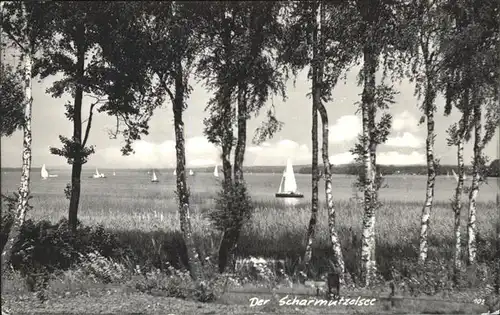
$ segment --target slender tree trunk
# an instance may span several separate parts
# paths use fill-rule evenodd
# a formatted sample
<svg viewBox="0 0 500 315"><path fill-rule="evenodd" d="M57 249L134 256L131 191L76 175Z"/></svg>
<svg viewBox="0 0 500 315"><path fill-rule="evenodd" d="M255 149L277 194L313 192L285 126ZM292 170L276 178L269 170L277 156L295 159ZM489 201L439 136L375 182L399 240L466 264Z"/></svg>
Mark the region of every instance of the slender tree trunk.
<svg viewBox="0 0 500 315"><path fill-rule="evenodd" d="M461 222L462 198L464 183L464 173L465 171L463 154L465 139L467 133L469 117L468 109L469 103L469 90L466 90L464 94L464 99L465 103L464 110L460 124L461 124L457 141L457 155L458 179L452 208L454 212L454 234L455 238L454 263L454 281L457 283L460 271L462 265L461 260Z"/></svg>
<svg viewBox="0 0 500 315"><path fill-rule="evenodd" d="M315 232L317 220L318 205L319 201L318 188L319 177L318 168L318 103L320 100L321 93L318 79L318 67L320 66L318 62L318 23L316 15L320 9L320 5L318 1L313 3L314 11L315 27L313 31L313 51L312 72L312 129L311 133L312 143L312 190L311 211L311 215L307 231L306 240L306 246L303 261L303 265L306 269L308 267L312 257L312 247L315 237Z"/></svg>
<svg viewBox="0 0 500 315"><path fill-rule="evenodd" d="M374 168L373 153L371 135L373 130L370 128L373 124L372 120L375 95L375 77L377 62L377 56L373 49L370 45L366 45L364 49L364 86L362 96L362 110L363 142L364 187L364 211L362 241L361 255L362 265L362 270L364 285L368 286L374 275L376 266L375 255L375 216L374 183Z"/></svg>
<svg viewBox="0 0 500 315"><path fill-rule="evenodd" d="M334 253L334 264L341 278L342 278L345 272L345 265L340 240L336 228L336 213L333 200L332 185L332 177L331 166L329 159L329 149L328 151L329 139L328 114L326 109L322 103L319 104L319 111L322 122L322 155L324 166L325 190L326 201L328 212L328 220L329 232L332 249Z"/></svg>
<svg viewBox="0 0 500 315"><path fill-rule="evenodd" d="M23 145L22 162L21 177L16 215L14 222L9 233L8 238L3 250L1 257L1 268L2 276L4 276L10 264L14 246L19 239L26 216L28 205L30 190L30 176L32 155L31 151L32 143L31 125L32 109L32 70L33 62L31 52L29 52L25 55L24 66L25 100L23 132Z"/></svg>
<svg viewBox="0 0 500 315"><path fill-rule="evenodd" d="M430 82L426 88L426 93L424 101L424 107L427 123L426 155L427 159L427 171L428 173L426 189L426 199L422 210L420 235L419 258L419 264L423 265L426 262L428 250L428 232L433 203L435 182L436 174L434 152L434 141L435 137L434 128L435 123L434 120L434 106L435 92Z"/></svg>
<svg viewBox="0 0 500 315"><path fill-rule="evenodd" d="M235 149L234 175L234 179L236 184L242 183L244 179L243 176L243 168L244 158L246 147L247 120L247 109L246 88L244 84L240 84L238 88L238 107L237 116L238 114L237 123L237 143Z"/></svg>
<svg viewBox="0 0 500 315"><path fill-rule="evenodd" d="M480 170L482 155L482 147L481 142L482 142L481 107L480 102L474 97L471 101L475 103L473 109L474 129L475 133L474 138L474 154L473 173L471 187L469 194L469 209L467 230L468 242L468 264L471 265L475 263L476 255L477 251L476 236L476 203L479 190Z"/></svg>
<svg viewBox="0 0 500 315"><path fill-rule="evenodd" d="M237 132L238 133L234 160L234 185L237 189L243 185L244 185L243 165L246 146L247 115L247 111L246 88L244 84L239 84L238 89ZM219 272L223 273L227 266L235 267L235 254L239 237L243 223L241 215L234 224L234 226L232 226L224 232L219 251ZM235 209L233 210L237 211L240 209Z"/></svg>
<svg viewBox="0 0 500 315"><path fill-rule="evenodd" d="M80 151L83 150L82 145L82 111L83 89L84 63L85 58L84 35L85 28L81 25L77 33L82 36L76 40L77 52L77 75L76 80L78 83L75 90L73 121L73 140L79 145L78 152L74 152L75 156L73 160L71 180L71 191L69 208L68 213L68 218L69 224L73 233L76 233L78 218L78 212L81 188L81 181L82 163Z"/></svg>
<svg viewBox="0 0 500 315"><path fill-rule="evenodd" d="M200 258L196 249L192 229L190 217L189 190L187 186L185 168L186 161L185 154L185 148L184 125L182 115L184 107L185 88L183 81L183 69L180 61L176 61L176 65L177 71L175 79L175 96L173 104L174 124L176 143L177 176L176 174L177 195L179 203L180 227L187 250L187 254L191 277L196 280L200 280L203 276Z"/></svg>

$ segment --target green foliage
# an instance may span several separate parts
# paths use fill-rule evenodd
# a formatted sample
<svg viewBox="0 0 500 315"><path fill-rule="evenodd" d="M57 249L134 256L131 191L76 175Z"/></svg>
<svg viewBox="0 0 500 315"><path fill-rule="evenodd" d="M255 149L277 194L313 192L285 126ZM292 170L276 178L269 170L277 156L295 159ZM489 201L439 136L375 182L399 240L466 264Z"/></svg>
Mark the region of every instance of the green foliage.
<svg viewBox="0 0 500 315"><path fill-rule="evenodd" d="M68 163L69 164L73 164L76 162L80 164L84 164L87 162L89 155L93 154L95 151L93 146L88 147L84 147L80 142L73 139L69 139L61 135L58 137L63 144L63 149L54 148L50 147L50 152L55 155L58 155L66 158Z"/></svg>
<svg viewBox="0 0 500 315"><path fill-rule="evenodd" d="M9 136L22 127L24 122L24 93L21 76L19 72L14 70L10 65L1 63L0 68L0 99L2 100L0 106L0 137Z"/></svg>
<svg viewBox="0 0 500 315"><path fill-rule="evenodd" d="M494 177L500 177L500 159L496 159L492 161L489 166L489 176Z"/></svg>
<svg viewBox="0 0 500 315"><path fill-rule="evenodd" d="M232 185L228 185L224 184L217 196L214 210L208 214L209 218L216 229L222 231L240 230L242 226L250 220L254 208L253 206L245 183L235 183Z"/></svg>
<svg viewBox="0 0 500 315"><path fill-rule="evenodd" d="M67 270L76 264L86 260L88 255L97 253L105 258L122 259L129 254L127 247L119 243L115 236L105 231L102 226L86 227L80 224L76 234L72 233L67 221L63 219L55 224L45 221L34 222L32 219L25 221L22 227L19 241L14 245L11 263L14 270L20 271L23 276L28 276L28 280L36 282L40 280L45 282L48 275L58 271ZM14 221L14 216L10 210L2 214L0 240L2 248L5 244L12 225ZM15 198L5 198L11 209Z"/></svg>

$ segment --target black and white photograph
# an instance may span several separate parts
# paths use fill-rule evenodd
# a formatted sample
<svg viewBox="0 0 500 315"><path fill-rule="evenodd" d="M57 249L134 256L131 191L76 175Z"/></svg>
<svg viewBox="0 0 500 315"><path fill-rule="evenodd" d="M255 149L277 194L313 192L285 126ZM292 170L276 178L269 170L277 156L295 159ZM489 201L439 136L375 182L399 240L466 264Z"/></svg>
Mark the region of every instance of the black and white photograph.
<svg viewBox="0 0 500 315"><path fill-rule="evenodd" d="M37 1L0 1L0 69L1 314L307 314L500 314L500 0L136 1Z"/></svg>

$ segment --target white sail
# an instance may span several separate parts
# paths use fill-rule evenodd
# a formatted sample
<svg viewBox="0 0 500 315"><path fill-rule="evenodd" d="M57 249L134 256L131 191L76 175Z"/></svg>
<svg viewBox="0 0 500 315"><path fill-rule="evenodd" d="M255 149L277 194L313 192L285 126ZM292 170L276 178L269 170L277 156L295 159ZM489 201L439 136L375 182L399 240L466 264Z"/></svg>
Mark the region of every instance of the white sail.
<svg viewBox="0 0 500 315"><path fill-rule="evenodd" d="M175 176L177 174L176 169L174 169L173 174Z"/></svg>
<svg viewBox="0 0 500 315"><path fill-rule="evenodd" d="M49 176L49 174L47 170L46 171L46 167L44 163L41 170L41 175L42 179L47 179Z"/></svg>
<svg viewBox="0 0 500 315"><path fill-rule="evenodd" d="M278 191L278 193L282 193L284 192L283 188L283 184L286 176L286 170L284 170L283 173L280 183Z"/></svg>
<svg viewBox="0 0 500 315"><path fill-rule="evenodd" d="M158 179L155 172L153 170L152 181L153 182L157 182L158 180Z"/></svg>
<svg viewBox="0 0 500 315"><path fill-rule="evenodd" d="M217 164L214 169L213 175L215 176L213 177L219 177L218 168Z"/></svg>
<svg viewBox="0 0 500 315"><path fill-rule="evenodd" d="M190 169L189 174L191 176L195 175L194 174L193 170Z"/></svg>
<svg viewBox="0 0 500 315"><path fill-rule="evenodd" d="M283 176L283 184L282 191L286 193L291 192L293 193L297 191L297 186L293 169L292 163L290 159L288 159L286 168L285 172Z"/></svg>
<svg viewBox="0 0 500 315"><path fill-rule="evenodd" d="M117 173L113 172L113 176L116 176L116 174Z"/></svg>
<svg viewBox="0 0 500 315"><path fill-rule="evenodd" d="M453 168L452 171L454 177L457 182L459 181L459 177L458 176L454 170Z"/></svg>

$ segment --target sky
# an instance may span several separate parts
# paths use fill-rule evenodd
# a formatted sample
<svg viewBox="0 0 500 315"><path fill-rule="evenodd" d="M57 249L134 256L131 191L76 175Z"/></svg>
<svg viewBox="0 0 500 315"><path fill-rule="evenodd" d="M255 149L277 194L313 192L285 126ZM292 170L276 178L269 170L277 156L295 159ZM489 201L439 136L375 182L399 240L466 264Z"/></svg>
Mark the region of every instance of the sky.
<svg viewBox="0 0 500 315"><path fill-rule="evenodd" d="M287 83L287 101L275 95L262 111L262 115L249 121L248 128L248 143L245 161L246 166L269 165L285 165L287 158L291 159L295 165L311 163L311 99L307 96L311 84L307 77L307 71L302 71L295 80ZM115 168L166 168L175 167L175 142L171 104L167 103L156 111L150 123L150 134L133 144L136 153L130 156L122 156L120 150L122 139L109 139L107 130L113 128L115 120L102 112L94 115L88 144L94 145L96 150L84 167ZM421 102L414 94L414 85L407 81L395 84L395 88L399 93L390 109L393 119L392 129L387 142L379 147L377 161L385 165L404 165L425 164L425 148L426 124L418 125L421 114L418 107ZM65 158L49 154L49 147L60 147L59 135L72 136L72 123L66 119L64 104L72 98L68 95L55 99L45 92L59 76L55 76L41 81L33 80L32 167L40 167L44 163L48 167L69 168ZM358 68L354 67L347 75L345 80L338 83L333 92L333 101L326 103L330 124L329 151L331 163L338 165L352 162L353 156L349 153L362 129L360 115L357 111L362 89L357 83ZM188 108L184 113L187 167L199 167L220 164L219 149L207 141L203 134L203 119L207 114L204 110L212 94L194 77L191 81L193 90L188 101ZM440 96L437 101L435 152L442 164L456 164L456 149L446 145L446 129L460 118L455 108L450 116L444 117L444 99ZM265 118L265 114L272 101L276 108L276 115L284 124L283 129L271 139L258 146L251 143L255 130ZM13 136L1 139L1 167L21 167L22 131L17 131ZM485 149L485 153L492 160L497 158L498 132ZM466 145L464 155L466 164L470 164L472 159L472 142ZM83 120L88 116L89 104L93 99L86 97L84 101Z"/></svg>

